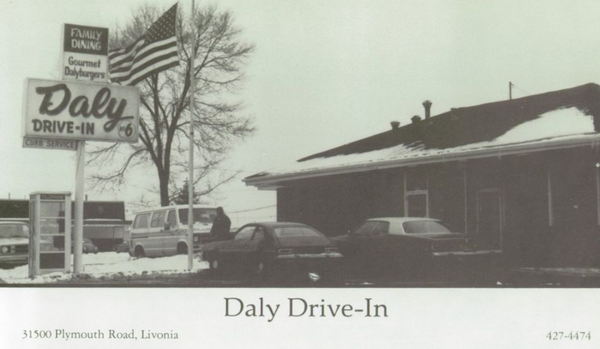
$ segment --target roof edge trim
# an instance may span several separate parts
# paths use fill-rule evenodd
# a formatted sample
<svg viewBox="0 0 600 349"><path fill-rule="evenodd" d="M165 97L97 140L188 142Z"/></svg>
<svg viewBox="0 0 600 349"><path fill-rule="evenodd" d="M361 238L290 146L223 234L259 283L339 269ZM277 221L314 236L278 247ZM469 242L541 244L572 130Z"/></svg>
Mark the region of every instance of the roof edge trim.
<svg viewBox="0 0 600 349"><path fill-rule="evenodd" d="M537 152L565 148L569 148L585 146L600 146L600 134L595 133L593 134L586 134L584 139L574 139L549 141L542 144L536 143L521 143L504 146L500 148L473 149L458 153L442 154L419 158L395 160L387 160L364 164L359 164L347 166L340 166L303 172L271 175L253 178L246 178L242 180L247 186L254 186L260 189L272 190L282 186L281 182L334 175L345 174L409 166L413 166L450 161L456 161L490 157L512 155L527 152Z"/></svg>

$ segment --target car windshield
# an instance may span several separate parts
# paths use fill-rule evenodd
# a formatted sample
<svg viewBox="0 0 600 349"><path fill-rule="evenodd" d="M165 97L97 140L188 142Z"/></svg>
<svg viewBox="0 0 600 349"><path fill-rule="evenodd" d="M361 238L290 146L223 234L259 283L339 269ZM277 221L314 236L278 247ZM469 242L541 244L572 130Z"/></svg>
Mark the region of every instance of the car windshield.
<svg viewBox="0 0 600 349"><path fill-rule="evenodd" d="M297 226L292 226L288 227L278 227L273 229L274 233L276 237L281 239L290 238L320 237L322 236L322 234L312 229L307 227Z"/></svg>
<svg viewBox="0 0 600 349"><path fill-rule="evenodd" d="M409 221L403 223L403 227L406 234L413 234L436 233L451 233L448 229L437 221L427 220L418 220L416 221Z"/></svg>
<svg viewBox="0 0 600 349"><path fill-rule="evenodd" d="M211 224L216 216L216 208L193 208L194 219L194 223L201 222L199 223ZM178 211L180 221L182 225L188 225L188 208L183 208Z"/></svg>
<svg viewBox="0 0 600 349"><path fill-rule="evenodd" d="M0 224L0 238L21 238L19 237L27 238L29 235L29 230L27 225L21 224Z"/></svg>

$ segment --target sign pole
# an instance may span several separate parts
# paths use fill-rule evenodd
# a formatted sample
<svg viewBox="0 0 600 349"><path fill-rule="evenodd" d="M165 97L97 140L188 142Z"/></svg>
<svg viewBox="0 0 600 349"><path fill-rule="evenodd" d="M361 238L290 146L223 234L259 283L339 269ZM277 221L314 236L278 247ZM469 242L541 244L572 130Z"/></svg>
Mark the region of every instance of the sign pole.
<svg viewBox="0 0 600 349"><path fill-rule="evenodd" d="M74 258L74 273L77 274L81 273L82 269L83 228L83 215L84 193L84 183L85 177L84 173L85 157L85 141L80 141L77 150L76 162L75 207L75 224L73 244Z"/></svg>
<svg viewBox="0 0 600 349"><path fill-rule="evenodd" d="M193 262L193 227L194 221L193 217L194 187L194 115L195 108L194 107L195 102L194 98L195 90L194 67L195 41L195 37L194 10L195 12L194 0L192 0L191 5L192 52L190 62L190 110L189 144L188 193L188 202L189 206L188 211L188 231L187 242L188 250L187 267L190 272L192 270Z"/></svg>

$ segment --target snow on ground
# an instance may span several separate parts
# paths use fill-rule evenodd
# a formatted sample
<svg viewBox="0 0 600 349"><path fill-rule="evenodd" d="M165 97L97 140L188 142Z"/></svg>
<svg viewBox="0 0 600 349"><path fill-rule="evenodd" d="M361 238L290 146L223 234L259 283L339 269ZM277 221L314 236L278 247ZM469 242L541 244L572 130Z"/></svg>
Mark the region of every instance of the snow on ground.
<svg viewBox="0 0 600 349"><path fill-rule="evenodd" d="M188 273L187 266L187 255L178 255L166 257L154 258L136 258L130 257L128 253L105 252L94 254L84 254L83 259L83 273L95 278L105 278L140 275L151 274L175 274ZM69 280L73 275L60 272L55 272L41 275L31 280L28 276L28 266L24 265L9 269L0 270L0 280L9 283L50 283L62 280ZM192 269L193 272L208 268L207 263L194 258Z"/></svg>

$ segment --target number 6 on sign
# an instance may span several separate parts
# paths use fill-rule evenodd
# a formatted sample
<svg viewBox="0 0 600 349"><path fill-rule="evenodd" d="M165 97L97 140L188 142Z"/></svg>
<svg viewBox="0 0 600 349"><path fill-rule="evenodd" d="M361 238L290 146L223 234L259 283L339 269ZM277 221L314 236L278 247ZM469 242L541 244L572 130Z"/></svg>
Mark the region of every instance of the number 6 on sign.
<svg viewBox="0 0 600 349"><path fill-rule="evenodd" d="M130 138L133 133L133 126L131 122L125 125L121 125L119 129L119 135L120 137L125 139Z"/></svg>

